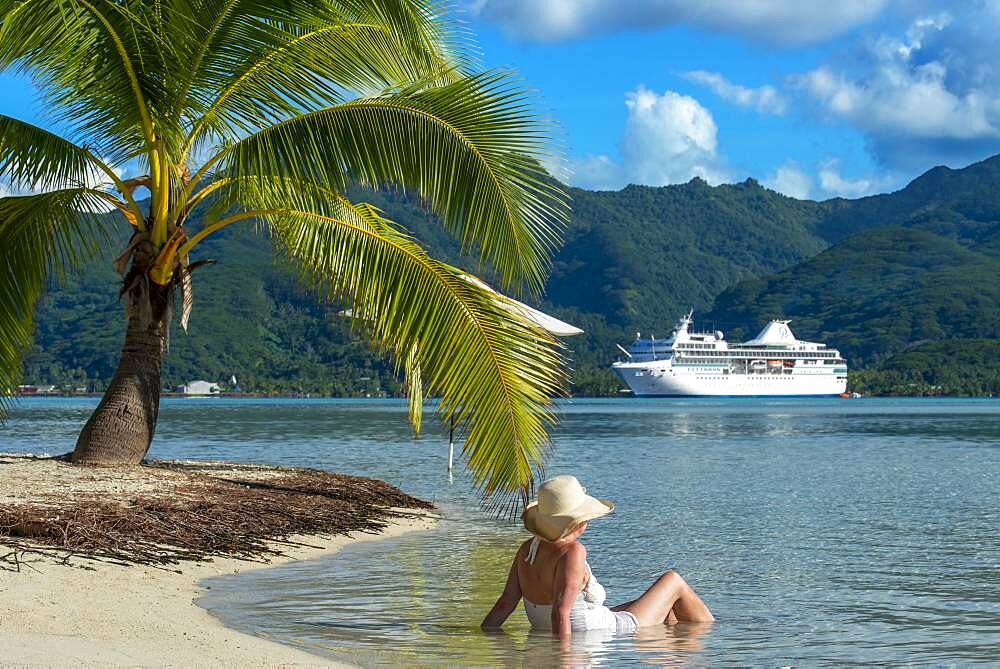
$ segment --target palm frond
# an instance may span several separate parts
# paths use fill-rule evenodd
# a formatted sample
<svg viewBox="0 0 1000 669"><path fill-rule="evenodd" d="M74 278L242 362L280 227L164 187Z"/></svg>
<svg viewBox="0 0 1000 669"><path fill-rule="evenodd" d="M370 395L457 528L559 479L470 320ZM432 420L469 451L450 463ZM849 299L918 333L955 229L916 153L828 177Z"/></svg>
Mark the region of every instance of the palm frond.
<svg viewBox="0 0 1000 669"><path fill-rule="evenodd" d="M44 290L49 275L61 276L66 270L77 268L99 251L114 223L112 218L99 212L105 209L104 193L86 188L74 188L27 196L0 198L0 245L4 261L0 266L0 419L5 413L7 400L12 394L22 371L22 355L32 345L35 303Z"/></svg>
<svg viewBox="0 0 1000 669"><path fill-rule="evenodd" d="M404 373L408 403L408 416L414 433L419 436L422 426L423 396L423 387L419 356L419 346L415 344L411 346L409 354L405 356Z"/></svg>
<svg viewBox="0 0 1000 669"><path fill-rule="evenodd" d="M14 67L31 75L55 117L73 129L73 133L95 145L98 153L115 163L122 163L139 155L150 146L154 111L168 97L161 78L156 75L157 62L170 59L162 50L166 42L150 29L144 17L132 11L132 7L141 3L122 3L111 0L27 0L19 3L7 3L0 20L0 70Z"/></svg>
<svg viewBox="0 0 1000 669"><path fill-rule="evenodd" d="M5 177L16 190L47 190L80 186L95 187L100 179L114 185L130 201L126 214L136 227L141 224L141 213L129 190L111 167L87 150L53 133L23 121L0 114L0 177Z"/></svg>
<svg viewBox="0 0 1000 669"><path fill-rule="evenodd" d="M478 245L481 257L496 268L504 288L517 289L522 281L533 291L540 291L548 268L548 260L568 219L568 201L562 189L547 175L540 162L548 156L548 140L543 123L528 110L525 94L504 73L490 73L442 86L352 101L282 122L235 143L220 161L220 171L231 176L258 175L264 178L282 177L295 181L316 181L342 193L351 182L377 187L395 184L415 190L457 235L466 249Z"/></svg>
<svg viewBox="0 0 1000 669"><path fill-rule="evenodd" d="M276 210L262 217L274 238L314 288L329 297L349 302L356 325L365 328L379 345L392 353L397 365L419 373L422 391L440 398L438 414L444 420L464 427L466 435L464 450L473 479L485 495L517 500L531 484L548 448L547 428L553 421L550 398L563 392L565 380L561 345L548 332L503 307L493 292L462 278L460 272L427 256L417 243L367 205L353 205L342 198L328 203L326 214L290 209ZM252 204L266 211L268 202L258 201Z"/></svg>
<svg viewBox="0 0 1000 669"><path fill-rule="evenodd" d="M450 44L442 21L435 21L429 4L418 0L388 0L378 3L355 1L308 3L306 8L291 6L275 10L271 4L244 0L218 0L209 3L219 14L204 22L207 28L194 59L197 64L185 86L184 100L193 123L189 144L209 133L228 140L306 111L319 109L356 96L433 79L444 80L465 60L445 47Z"/></svg>
<svg viewBox="0 0 1000 669"><path fill-rule="evenodd" d="M0 175L8 179L12 186L18 189L35 190L60 185L86 185L97 167L91 160L86 150L52 133L20 120L0 114Z"/></svg>

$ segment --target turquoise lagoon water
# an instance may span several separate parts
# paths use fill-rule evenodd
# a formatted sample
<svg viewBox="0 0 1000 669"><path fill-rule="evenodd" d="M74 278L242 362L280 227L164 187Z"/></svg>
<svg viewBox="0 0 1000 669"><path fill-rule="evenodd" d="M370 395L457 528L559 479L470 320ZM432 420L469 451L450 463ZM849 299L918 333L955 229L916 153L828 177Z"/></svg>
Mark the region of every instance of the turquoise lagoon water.
<svg viewBox="0 0 1000 669"><path fill-rule="evenodd" d="M1000 402L993 400L577 400L564 404L547 474L574 473L596 495L616 500L616 513L592 523L584 538L593 570L607 587L611 603L635 598L662 570L677 569L698 590L719 619L714 625L648 629L634 638L578 637L565 647L529 630L519 609L501 635L481 634L477 625L499 591L514 548L525 534L515 525L482 513L465 472L446 475L447 444L443 430L432 428L415 441L407 430L404 403L391 401L170 399L164 402L153 457L225 459L312 466L379 477L438 504L443 520L433 529L390 540L353 545L332 556L212 580L200 603L230 626L326 656L363 664L516 666L669 665L845 666L883 664L986 665L1000 661ZM23 401L0 430L0 451L65 452L95 402L88 400L35 399Z"/></svg>

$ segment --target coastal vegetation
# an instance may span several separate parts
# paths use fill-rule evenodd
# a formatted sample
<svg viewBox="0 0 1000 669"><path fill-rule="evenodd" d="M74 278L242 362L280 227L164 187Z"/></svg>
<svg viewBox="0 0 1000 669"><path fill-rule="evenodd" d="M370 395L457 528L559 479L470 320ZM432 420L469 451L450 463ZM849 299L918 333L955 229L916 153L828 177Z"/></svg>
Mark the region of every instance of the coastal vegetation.
<svg viewBox="0 0 1000 669"><path fill-rule="evenodd" d="M70 460L82 464L140 463L153 441L163 380L160 369L174 320L183 330L197 322L192 274L198 271L199 305L210 292L200 281L205 265L218 261L234 273L224 298L238 305L270 302L275 311L267 322L216 322L215 341L231 352L243 350L249 332L272 325L309 347L316 338L273 294L262 300L248 266L209 243L221 231L241 227L264 236L293 277L353 316L350 325L389 358L411 400L411 420L418 431L422 395L438 395L440 418L460 428L472 475L485 493L524 491L546 451L549 402L565 385L560 343L509 305L509 299L471 280L462 269L430 257L412 234L369 202L350 195L352 186L412 192L505 291L538 296L568 213L566 194L540 167L550 157L547 131L525 91L509 73L473 71L464 38L425 0L262 2L254 0L54 0L22 2L0 1L0 68L31 75L59 133L6 116L0 117L0 170L18 194L0 199L0 243L8 269L0 274L0 393L10 396L22 373L22 354L33 344L35 306L52 277L69 277L96 259L112 262L119 278L104 276L99 284L125 307L93 343L108 351L119 336L125 342L106 382L103 399L81 433ZM65 318L95 316L86 306L56 303Z"/></svg>
<svg viewBox="0 0 1000 669"><path fill-rule="evenodd" d="M1000 340L994 339L947 339L922 343L890 357L880 364L849 374L851 388L866 395L947 396L1000 396L1000 366L996 362L1000 353Z"/></svg>

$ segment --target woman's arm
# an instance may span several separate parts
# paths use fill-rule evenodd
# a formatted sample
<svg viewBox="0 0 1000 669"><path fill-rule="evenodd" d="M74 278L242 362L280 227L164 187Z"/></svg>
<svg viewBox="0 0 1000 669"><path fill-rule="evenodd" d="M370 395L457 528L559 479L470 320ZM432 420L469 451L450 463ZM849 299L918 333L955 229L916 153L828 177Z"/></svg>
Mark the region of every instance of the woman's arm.
<svg viewBox="0 0 1000 669"><path fill-rule="evenodd" d="M505 621L517 606L522 596L517 573L517 560L521 552L520 548L513 560L504 589L494 605L481 624L482 629L493 629L500 628Z"/></svg>
<svg viewBox="0 0 1000 669"><path fill-rule="evenodd" d="M571 635L570 611L581 589L585 577L586 563L586 550L582 544L574 542L556 565L551 623L553 635L563 639L568 639Z"/></svg>

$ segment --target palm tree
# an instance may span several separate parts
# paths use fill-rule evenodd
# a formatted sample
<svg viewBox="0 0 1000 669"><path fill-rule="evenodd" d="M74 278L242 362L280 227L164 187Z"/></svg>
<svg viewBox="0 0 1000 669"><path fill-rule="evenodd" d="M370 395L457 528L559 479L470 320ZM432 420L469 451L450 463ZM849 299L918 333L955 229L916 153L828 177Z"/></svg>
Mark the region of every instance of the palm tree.
<svg viewBox="0 0 1000 669"><path fill-rule="evenodd" d="M127 331L118 367L102 400L82 430L70 460L90 464L140 463L149 449L157 422L161 364L175 304L185 330L192 306L192 272L208 259L197 259L201 241L232 224L254 225L317 292L350 308L355 322L394 360L410 391L412 418L418 431L423 393L440 397L438 415L465 430L468 466L485 493L521 491L530 485L546 449L551 399L565 384L560 344L503 296L424 252L416 240L371 205L347 199L348 187L399 188L414 193L496 276L504 291L539 295L553 249L567 220L566 196L540 165L550 157L547 130L526 93L507 72L474 73L464 40L430 0L0 0L0 68L31 74L60 134L0 115L0 172L23 194L0 199L0 388L5 403L21 373L22 354L32 343L34 305L49 280L107 251L123 225L132 236L114 261L121 274ZM121 165L141 176L123 180Z"/></svg>

